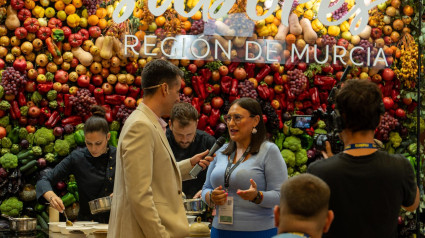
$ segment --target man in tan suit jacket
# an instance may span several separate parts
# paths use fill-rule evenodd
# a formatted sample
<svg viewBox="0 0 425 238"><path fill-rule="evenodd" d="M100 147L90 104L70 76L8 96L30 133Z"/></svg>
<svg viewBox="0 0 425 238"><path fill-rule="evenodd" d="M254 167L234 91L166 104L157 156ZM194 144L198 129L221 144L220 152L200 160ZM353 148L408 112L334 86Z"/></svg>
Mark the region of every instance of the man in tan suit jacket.
<svg viewBox="0 0 425 238"><path fill-rule="evenodd" d="M166 123L162 120L161 116L169 115L174 104L179 101L179 95L182 73L179 69L168 61L160 60L154 60L146 65L142 74L142 87L144 91L143 103L139 104L136 110L128 117L121 131L117 148L116 172L111 212L109 223L108 238L115 238L122 237L133 238L182 238L188 236L188 224L182 198L182 180L191 179L189 172L198 161L205 169L213 157L206 157L208 150L191 158L177 163L172 152L165 134Z"/></svg>

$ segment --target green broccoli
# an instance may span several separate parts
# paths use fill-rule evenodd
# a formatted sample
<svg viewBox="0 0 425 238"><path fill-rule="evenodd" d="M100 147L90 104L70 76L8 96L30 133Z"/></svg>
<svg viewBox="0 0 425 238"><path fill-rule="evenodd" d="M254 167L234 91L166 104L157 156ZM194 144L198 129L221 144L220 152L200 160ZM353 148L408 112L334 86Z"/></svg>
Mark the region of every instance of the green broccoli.
<svg viewBox="0 0 425 238"><path fill-rule="evenodd" d="M294 151L294 152L299 150L300 148L301 150L301 142L300 138L294 136L290 136L286 138L283 144L283 147L291 150Z"/></svg>
<svg viewBox="0 0 425 238"><path fill-rule="evenodd" d="M63 140L56 140L55 142L54 149L57 154L61 156L67 156L70 152L70 147L67 141Z"/></svg>
<svg viewBox="0 0 425 238"><path fill-rule="evenodd" d="M393 147L395 148L399 147L402 141L402 139L399 134L398 132L390 132L389 136L389 140L390 140Z"/></svg>
<svg viewBox="0 0 425 238"><path fill-rule="evenodd" d="M31 97L31 101L38 105L39 103L43 98L41 94L37 91L33 92L33 93Z"/></svg>
<svg viewBox="0 0 425 238"><path fill-rule="evenodd" d="M320 129L325 129L326 127L326 125L324 121L323 120L319 120L317 123L317 128Z"/></svg>
<svg viewBox="0 0 425 238"><path fill-rule="evenodd" d="M55 161L56 159L54 154L52 153L47 153L45 156L45 160L50 163L56 162Z"/></svg>
<svg viewBox="0 0 425 238"><path fill-rule="evenodd" d="M3 168L6 169L12 169L17 167L18 165L18 160L17 156L11 153L7 153L0 157L0 162Z"/></svg>
<svg viewBox="0 0 425 238"><path fill-rule="evenodd" d="M7 116L9 115L5 116L1 118L0 119L0 126L5 127L7 127L9 124L9 116Z"/></svg>
<svg viewBox="0 0 425 238"><path fill-rule="evenodd" d="M302 130L299 128L292 128L291 126L290 131L290 133L293 135L300 135L304 133L303 130Z"/></svg>
<svg viewBox="0 0 425 238"><path fill-rule="evenodd" d="M5 100L2 100L0 103L0 110L1 110L5 111L10 109L11 106L9 102Z"/></svg>
<svg viewBox="0 0 425 238"><path fill-rule="evenodd" d="M46 96L49 101L51 101L56 100L57 96L57 91L55 90L50 90L47 94L47 96Z"/></svg>
<svg viewBox="0 0 425 238"><path fill-rule="evenodd" d="M317 129L315 129L315 134L322 134L326 135L327 133L327 131L323 129L319 128Z"/></svg>
<svg viewBox="0 0 425 238"><path fill-rule="evenodd" d="M119 131L120 127L120 123L118 121L114 120L110 125L110 130L113 131Z"/></svg>
<svg viewBox="0 0 425 238"><path fill-rule="evenodd" d="M21 108L20 106L20 111L22 116L27 116L28 114L29 107L27 106L22 106Z"/></svg>
<svg viewBox="0 0 425 238"><path fill-rule="evenodd" d="M3 137L1 140L1 144L3 148L11 148L12 144L12 141L7 137Z"/></svg>
<svg viewBox="0 0 425 238"><path fill-rule="evenodd" d="M58 106L58 102L55 100L51 101L49 103L49 108L56 109Z"/></svg>
<svg viewBox="0 0 425 238"><path fill-rule="evenodd" d="M82 130L84 130L84 123L82 123L78 124L75 128L75 131Z"/></svg>
<svg viewBox="0 0 425 238"><path fill-rule="evenodd" d="M67 141L70 147L70 149L72 149L76 147L77 145L75 141L74 134L68 134L70 135L65 135L64 137L65 141Z"/></svg>
<svg viewBox="0 0 425 238"><path fill-rule="evenodd" d="M307 155L307 151L305 149L301 149L295 153L296 163L296 165L300 166L306 164L306 163L308 159Z"/></svg>
<svg viewBox="0 0 425 238"><path fill-rule="evenodd" d="M307 170L307 165L305 164L299 167L299 172L301 173L305 173Z"/></svg>
<svg viewBox="0 0 425 238"><path fill-rule="evenodd" d="M26 139L29 143L31 145L33 145L34 141L34 137L35 137L33 133L29 133Z"/></svg>
<svg viewBox="0 0 425 238"><path fill-rule="evenodd" d="M287 167L291 167L295 166L295 155L291 150L285 149L281 151L281 154L283 158L284 159L287 166Z"/></svg>
<svg viewBox="0 0 425 238"><path fill-rule="evenodd" d="M294 169L292 167L288 167L287 170L288 176L290 176L291 177L294 172Z"/></svg>
<svg viewBox="0 0 425 238"><path fill-rule="evenodd" d="M18 154L20 151L20 146L17 144L12 144L12 148L11 146L10 151L12 154Z"/></svg>
<svg viewBox="0 0 425 238"><path fill-rule="evenodd" d="M2 155L2 156L8 153L10 153L10 149L8 148L2 148L0 151L0 155Z"/></svg>
<svg viewBox="0 0 425 238"><path fill-rule="evenodd" d="M23 208L23 203L20 201L19 201L17 197L11 197L7 199L3 201L3 202L0 206L0 211L4 214L14 217L20 216L19 215Z"/></svg>
<svg viewBox="0 0 425 238"><path fill-rule="evenodd" d="M53 153L54 151L54 143L52 142L48 144L49 145L44 146L44 148L43 152L46 153Z"/></svg>
<svg viewBox="0 0 425 238"><path fill-rule="evenodd" d="M55 137L52 129L48 129L44 127L43 127L39 129L33 134L35 135L35 139L34 140L35 144L40 146L50 144L48 143L53 142L55 141Z"/></svg>
<svg viewBox="0 0 425 238"><path fill-rule="evenodd" d="M40 146L34 146L33 145L32 150L35 156L41 156L43 154L42 149Z"/></svg>
<svg viewBox="0 0 425 238"><path fill-rule="evenodd" d="M24 127L23 127L19 129L19 139L26 139L29 133L28 132Z"/></svg>
<svg viewBox="0 0 425 238"><path fill-rule="evenodd" d="M54 78L54 74L50 72L48 72L44 75L46 76L46 81L49 82L53 82Z"/></svg>

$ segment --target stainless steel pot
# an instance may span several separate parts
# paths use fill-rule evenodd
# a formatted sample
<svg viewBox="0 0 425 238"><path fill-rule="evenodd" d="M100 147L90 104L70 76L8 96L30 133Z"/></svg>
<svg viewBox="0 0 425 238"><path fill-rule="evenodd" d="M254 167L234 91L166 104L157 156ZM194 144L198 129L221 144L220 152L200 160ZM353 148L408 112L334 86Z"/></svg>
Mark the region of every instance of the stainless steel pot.
<svg viewBox="0 0 425 238"><path fill-rule="evenodd" d="M108 196L106 197L99 198L91 201L89 201L89 203L90 209L92 214L97 214L97 213L109 211L111 208L112 201L112 197Z"/></svg>
<svg viewBox="0 0 425 238"><path fill-rule="evenodd" d="M8 218L9 220L9 227L11 231L18 232L32 232L36 230L37 222L36 218L15 218L2 214L2 216Z"/></svg>
<svg viewBox="0 0 425 238"><path fill-rule="evenodd" d="M184 199L184 206L186 210L186 213L190 215L196 215L204 213L206 210L206 204L199 198L195 199Z"/></svg>

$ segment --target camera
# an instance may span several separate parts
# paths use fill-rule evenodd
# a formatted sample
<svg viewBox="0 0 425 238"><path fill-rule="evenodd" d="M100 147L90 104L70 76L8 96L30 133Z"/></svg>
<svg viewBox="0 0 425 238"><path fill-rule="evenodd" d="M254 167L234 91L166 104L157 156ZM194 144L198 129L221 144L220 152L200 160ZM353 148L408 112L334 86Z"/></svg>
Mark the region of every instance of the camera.
<svg viewBox="0 0 425 238"><path fill-rule="evenodd" d="M311 127L312 117L312 115L294 115L292 118L292 127L295 128L303 129L307 129Z"/></svg>

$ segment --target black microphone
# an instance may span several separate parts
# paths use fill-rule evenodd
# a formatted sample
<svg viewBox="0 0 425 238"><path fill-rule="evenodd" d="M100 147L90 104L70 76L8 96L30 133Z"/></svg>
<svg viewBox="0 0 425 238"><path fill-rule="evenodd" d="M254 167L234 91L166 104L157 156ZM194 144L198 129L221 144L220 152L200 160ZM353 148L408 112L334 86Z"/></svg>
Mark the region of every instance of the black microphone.
<svg viewBox="0 0 425 238"><path fill-rule="evenodd" d="M212 156L217 150L223 146L226 141L227 140L223 137L220 137L215 143L210 150L207 156ZM204 169L198 164L196 164L192 170L188 173L193 177L191 178L197 178L198 174Z"/></svg>

